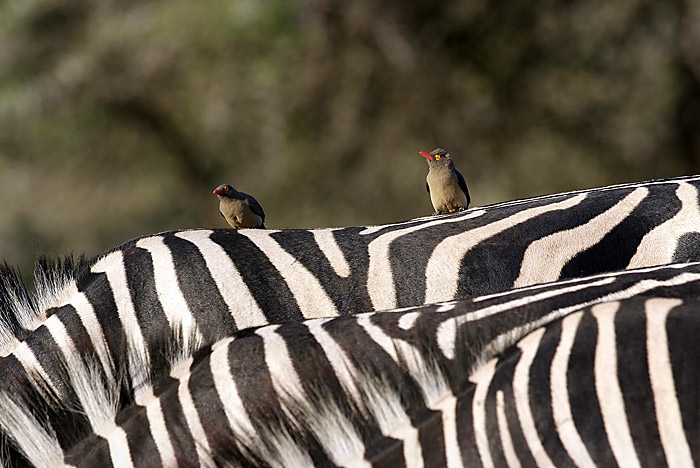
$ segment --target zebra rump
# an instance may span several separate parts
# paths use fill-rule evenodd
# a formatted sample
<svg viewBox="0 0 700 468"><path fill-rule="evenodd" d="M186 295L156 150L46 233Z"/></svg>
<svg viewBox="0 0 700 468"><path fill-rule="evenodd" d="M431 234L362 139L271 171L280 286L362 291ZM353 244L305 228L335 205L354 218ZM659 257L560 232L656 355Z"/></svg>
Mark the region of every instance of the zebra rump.
<svg viewBox="0 0 700 468"><path fill-rule="evenodd" d="M175 231L134 239L91 260L40 261L37 270L37 294L33 298L8 268L0 271L0 355L7 356L21 343L29 348L23 364L34 369L32 354L40 353L25 340L54 314L66 329L75 328L104 364L129 359L132 365L142 369L143 377L129 385L136 389L167 367L159 348L174 332L208 345L240 329L307 318L324 317L468 298L539 283L618 270L689 261L700 261L698 192L700 176L694 176L621 185L552 195L476 208L453 215L425 218L381 226L282 231L213 229Z"/></svg>
<svg viewBox="0 0 700 468"><path fill-rule="evenodd" d="M150 395L135 402L110 400L120 396L118 387L109 389L99 358L74 347L79 356L65 356L64 365L77 364L77 370L65 369L67 400L42 391L46 386L26 375L27 384L13 393L1 392L0 428L23 455L15 454L13 465L55 466L64 462L76 466L297 466L309 465L405 466L515 465L549 457L555 467L590 457L597 462L629 455L632 446L638 459L655 463L670 454L667 431L686 434L687 450L695 454L694 414L688 405L698 397L688 379L694 375L695 352L689 341L697 329L695 309L700 277L700 263L628 271L523 288L474 299L406 309L303 321L246 330L193 352L184 336L173 337L169 367L152 386ZM682 394L683 426L667 429L668 376ZM603 380L611 380L610 364L619 354L618 387L600 387ZM551 413L554 399L567 398L572 416ZM551 357L564 345L571 349L557 360L557 393L549 389L556 370ZM654 452L643 451L654 432L640 432L639 425L659 428ZM111 409L101 412L79 407L91 398ZM628 437L619 422L620 399L625 403ZM647 330L655 331L668 329L667 341ZM645 365L662 377L644 377ZM591 413L604 425L588 426ZM57 433L71 427L72 441ZM558 344L571 337L573 332L573 346ZM563 372L573 384L561 384Z"/></svg>

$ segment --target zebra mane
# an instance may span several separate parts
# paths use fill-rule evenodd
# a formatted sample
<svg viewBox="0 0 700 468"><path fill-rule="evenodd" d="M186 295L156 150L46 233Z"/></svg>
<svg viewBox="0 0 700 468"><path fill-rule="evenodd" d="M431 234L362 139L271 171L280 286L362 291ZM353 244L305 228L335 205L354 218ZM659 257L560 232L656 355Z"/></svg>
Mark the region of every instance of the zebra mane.
<svg viewBox="0 0 700 468"><path fill-rule="evenodd" d="M83 253L78 256L72 254L62 257L41 253L36 256L34 275L34 283L35 291L32 293L24 281L18 268L10 266L6 263L0 264L0 355L4 355L17 341L21 341L47 318L47 310L68 300L68 295L73 292L68 286L89 270L91 263Z"/></svg>
<svg viewBox="0 0 700 468"><path fill-rule="evenodd" d="M442 314L444 320L455 320L459 312L440 314L430 310L423 310L420 317L407 332L411 336L408 340L392 339L390 347L395 360L386 355L367 360L350 351L340 364L348 371L345 378L338 376L316 353L282 372L296 373L303 382L312 383L299 388L297 379L282 380L273 391L257 375L267 371L251 362L235 379L248 374L249 393L264 395L241 411L231 406L231 400L223 400L231 430L213 430L210 423L205 445L196 447L203 466L304 466L321 456L338 465L347 465L367 457L379 463L402 445L390 442L396 438L414 446L407 438L419 436L415 426L435 424L436 410L454 402L455 394L467 385L469 363L474 361L474 340L478 341L478 334L467 333L467 326L459 335L456 358L447 363L435 339L435 319ZM189 381L197 381L212 368L229 369L228 356L245 354L250 343L281 329L283 333L305 332L312 326L331 322L340 327L358 318L346 316L333 319L310 319L300 324L273 325L247 330L196 351L182 343L187 340L178 339L169 345L170 360L173 364L170 373L153 386L156 398L124 407L110 419L123 428L130 427L129 418L139 418L139 413L154 408L179 408L178 399L183 386L189 388L195 401L205 402L221 389L189 385ZM169 414L168 429L173 446L187 442L190 423L182 414ZM93 456L86 447L93 447L94 435L76 445L73 451L66 454L67 461ZM398 320L405 313L388 311L361 314L360 319ZM381 432L366 444L368 438L364 428L371 425L378 426ZM52 445L50 434L45 428L40 432L46 440L47 447ZM94 371L94 389L104 384ZM36 443L28 437L20 448L26 454L24 445ZM264 394L272 391L278 398L265 398ZM108 440L115 432L98 434Z"/></svg>

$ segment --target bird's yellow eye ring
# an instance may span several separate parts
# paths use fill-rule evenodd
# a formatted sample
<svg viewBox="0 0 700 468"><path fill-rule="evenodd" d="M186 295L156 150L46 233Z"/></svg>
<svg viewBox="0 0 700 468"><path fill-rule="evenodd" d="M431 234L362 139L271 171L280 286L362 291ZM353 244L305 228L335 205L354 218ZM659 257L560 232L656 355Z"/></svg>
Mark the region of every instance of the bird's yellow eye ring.
<svg viewBox="0 0 700 468"><path fill-rule="evenodd" d="M439 160L441 156L439 155L435 155L435 160Z"/></svg>
<svg viewBox="0 0 700 468"><path fill-rule="evenodd" d="M228 186L225 186L224 189L224 191L229 191L230 190Z"/></svg>

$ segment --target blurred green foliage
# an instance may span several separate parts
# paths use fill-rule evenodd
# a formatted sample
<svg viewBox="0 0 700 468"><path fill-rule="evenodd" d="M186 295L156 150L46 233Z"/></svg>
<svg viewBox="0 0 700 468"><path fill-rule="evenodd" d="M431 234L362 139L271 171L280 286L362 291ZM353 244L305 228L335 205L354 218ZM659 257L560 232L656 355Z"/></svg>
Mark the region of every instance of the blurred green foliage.
<svg viewBox="0 0 700 468"><path fill-rule="evenodd" d="M302 2L241 0L159 1L5 0L0 11L0 256L29 272L36 251L97 253L135 236L176 228L226 226L211 190L224 181L255 196L265 208L268 228L333 226L390 222L428 214L433 211L423 185L427 167L418 152L440 146L449 149L469 184L475 206L552 192L700 172L700 4L696 1L586 0L415 2L308 0Z"/></svg>

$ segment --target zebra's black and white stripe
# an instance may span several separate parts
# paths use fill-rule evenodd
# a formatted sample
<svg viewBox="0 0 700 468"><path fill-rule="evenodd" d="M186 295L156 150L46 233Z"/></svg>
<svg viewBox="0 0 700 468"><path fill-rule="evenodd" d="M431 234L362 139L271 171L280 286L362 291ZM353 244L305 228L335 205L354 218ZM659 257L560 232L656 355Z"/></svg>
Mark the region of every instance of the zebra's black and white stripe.
<svg viewBox="0 0 700 468"><path fill-rule="evenodd" d="M640 305L687 301L684 311L691 310L700 287L700 263L642 269L528 287L468 300L399 310L303 321L242 331L194 353L185 339L173 339L169 371L155 378L151 394L134 404L109 404L119 399L120 388L105 379L97 356L76 345L62 373L69 396L63 401L35 390L43 384L36 374L15 394L0 393L4 409L0 414L0 426L35 466L50 466L48 460L79 466L209 466L229 464L283 466L312 463L317 465L394 466L495 466L501 465L500 458L512 455L507 442L500 448L494 430L505 416L518 457L528 457L526 449L536 453L536 446L524 445L513 420L513 392L500 394L494 385L520 385L524 371L504 365L523 355L522 349L544 330L547 337L565 320L593 304L593 309L618 307L646 313ZM62 440L43 420L31 416L30 408L42 408L54 427L72 427L74 440ZM67 402L82 403L90 391L99 411L62 407ZM581 332L582 354L596 349L596 333ZM503 399L509 406L504 416L488 406ZM534 373L546 353L530 363L526 370ZM573 388L591 398L597 387ZM621 336L620 347L625 348L633 326ZM569 381L583 382L586 375L569 373ZM605 438L605 432L593 431L587 437ZM522 431L529 431L527 416L522 416ZM546 431L538 436L546 440L558 433ZM545 411L529 402L531 413ZM693 356L683 355L681 346L678 362ZM628 376L632 385L639 375ZM550 342L537 340L536 347ZM485 432L489 446L482 444ZM544 382L540 376L532 384Z"/></svg>
<svg viewBox="0 0 700 468"><path fill-rule="evenodd" d="M88 433L105 434L99 421L110 420L131 405L146 408L159 392L160 378L172 368L174 341L187 357L195 350L249 327L465 298L555 279L700 258L698 254L698 192L700 177L695 176L602 188L510 202L443 217L418 219L392 225L318 230L202 230L176 231L135 239L91 261L55 268L39 267L38 295L33 299L7 268L1 276L0 368L12 378L0 380L1 394L37 401L43 418L55 426L76 411L88 417L68 419L75 428L54 438L65 453ZM155 411L147 417L150 429L168 427L162 412ZM173 451L166 436L155 446L160 457ZM42 404L47 394L60 405ZM24 395L29 387L37 394ZM54 272L74 269L72 274Z"/></svg>

